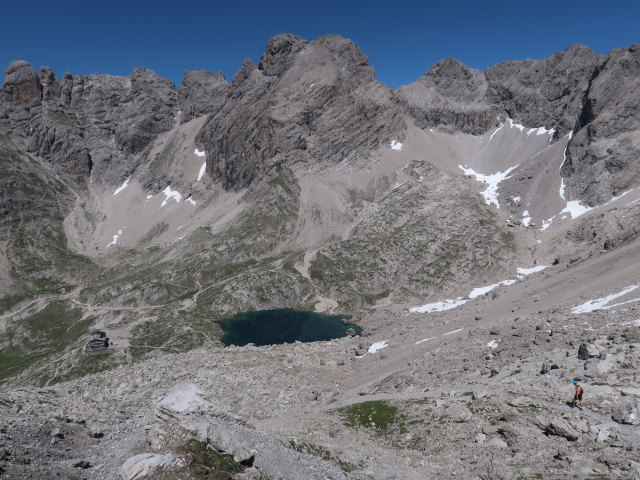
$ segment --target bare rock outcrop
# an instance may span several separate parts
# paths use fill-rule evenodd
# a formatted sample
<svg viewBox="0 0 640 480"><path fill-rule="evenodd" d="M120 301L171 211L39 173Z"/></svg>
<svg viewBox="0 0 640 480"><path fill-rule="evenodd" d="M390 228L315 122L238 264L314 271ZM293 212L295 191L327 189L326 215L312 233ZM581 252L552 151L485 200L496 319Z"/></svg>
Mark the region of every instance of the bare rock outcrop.
<svg viewBox="0 0 640 480"><path fill-rule="evenodd" d="M185 70L183 80L179 87L178 98L178 103L180 108L182 123L187 122L194 118L205 114L214 113L220 110L227 99L227 93L229 85L222 72L213 73L204 69L197 69L195 70Z"/></svg>
<svg viewBox="0 0 640 480"><path fill-rule="evenodd" d="M590 205L598 205L636 185L640 179L640 141L637 134L640 129L640 100L635 92L640 88L640 45L634 44L627 48L614 50L598 65L593 74L573 131L574 135L569 144L566 153L566 161L562 169L562 175L568 178L568 184L575 198L583 199Z"/></svg>
<svg viewBox="0 0 640 480"><path fill-rule="evenodd" d="M26 61L14 61L4 70L5 78L2 90L2 97L28 104L36 102L41 99L41 88L37 73Z"/></svg>
<svg viewBox="0 0 640 480"><path fill-rule="evenodd" d="M499 123L499 116L512 118L528 127L540 127L555 128L559 134L570 132L581 109L583 96L588 87L590 78L600 58L596 53L581 45L572 45L563 52L559 52L546 59L502 62L484 71L472 69L454 59L449 58L439 62L414 83L398 89L398 96L409 109L417 124L423 127L436 127L450 131L461 131L472 134L481 134Z"/></svg>
<svg viewBox="0 0 640 480"><path fill-rule="evenodd" d="M184 461L172 454L165 454L143 453L131 457L124 462L120 469L120 475L123 480L138 480L149 476L158 470L164 470L178 468L184 466Z"/></svg>
<svg viewBox="0 0 640 480"><path fill-rule="evenodd" d="M122 171L131 170L133 160L129 155L139 153L160 133L169 130L174 124L174 110L177 100L177 92L172 83L145 69L137 69L128 77L116 77L105 75L74 76L66 73L61 81L49 67L42 67L39 74L25 61L9 64L5 72L5 80L0 96L0 133L7 134L28 152L47 159L62 173L87 177L97 165L99 180L108 180L111 175L119 177ZM113 149L114 140L119 149ZM110 172L114 169L118 171L115 175Z"/></svg>
<svg viewBox="0 0 640 480"><path fill-rule="evenodd" d="M573 45L543 60L533 60L513 61L500 63L486 70L486 76L489 83L488 99L490 103L497 103L510 117L529 127L539 127L554 128L560 136L571 131L582 107L582 98L589 85L589 80L600 59L599 55L583 45Z"/></svg>
<svg viewBox="0 0 640 480"><path fill-rule="evenodd" d="M229 99L218 113L212 115L198 136L198 142L204 146L207 153L207 169L214 178L219 178L226 187L236 189L248 186L280 163L334 164L361 154L367 154L376 147L391 140L391 136L402 128L401 115L394 102L392 92L377 81L366 57L354 43L336 35L322 37L310 43L291 35L280 35L271 40L258 66L247 60L231 82Z"/></svg>

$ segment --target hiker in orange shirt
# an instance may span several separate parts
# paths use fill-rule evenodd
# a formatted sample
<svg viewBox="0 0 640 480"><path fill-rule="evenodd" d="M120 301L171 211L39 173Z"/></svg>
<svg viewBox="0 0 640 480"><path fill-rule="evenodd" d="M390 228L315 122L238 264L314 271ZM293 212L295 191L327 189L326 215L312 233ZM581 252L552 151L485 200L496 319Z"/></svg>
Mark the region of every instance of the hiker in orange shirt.
<svg viewBox="0 0 640 480"><path fill-rule="evenodd" d="M573 401L572 405L573 407L577 406L582 407L582 399L584 390L582 386L577 383L577 381L572 382L575 387L575 392Z"/></svg>

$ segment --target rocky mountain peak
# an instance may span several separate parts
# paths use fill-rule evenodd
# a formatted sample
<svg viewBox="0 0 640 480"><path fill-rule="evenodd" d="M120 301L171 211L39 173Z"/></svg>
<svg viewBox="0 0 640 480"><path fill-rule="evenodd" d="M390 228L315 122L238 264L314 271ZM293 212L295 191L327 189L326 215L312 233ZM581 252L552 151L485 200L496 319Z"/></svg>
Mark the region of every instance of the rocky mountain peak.
<svg viewBox="0 0 640 480"><path fill-rule="evenodd" d="M143 68L135 68L129 78L131 79L132 93L134 94L143 90L148 93L160 96L175 96L175 87L172 82L161 77L151 70Z"/></svg>
<svg viewBox="0 0 640 480"><path fill-rule="evenodd" d="M375 81L375 71L369 64L368 58L354 42L339 35L333 34L323 36L312 42L311 45L321 47L328 52L335 63L340 67L342 75L350 75L358 78L359 81L366 82Z"/></svg>
<svg viewBox="0 0 640 480"><path fill-rule="evenodd" d="M469 104L473 104L486 95L487 86L487 82L483 72L469 67L457 60L452 58L447 58L438 62L425 74L418 81L428 88L433 89L439 96L438 100L448 103L452 101L461 101Z"/></svg>
<svg viewBox="0 0 640 480"><path fill-rule="evenodd" d="M247 187L255 180L263 178L275 166L287 161L331 164L390 140L390 134L399 128L399 116L392 99L391 91L375 80L374 70L368 65L368 59L353 42L337 35L327 35L309 43L293 35L279 35L271 39L257 69L251 60L247 58L229 86L229 100L216 115L212 115L198 135L198 141L204 146L207 153L207 168L213 177L221 179L226 188L237 189ZM336 129L343 133L340 139L335 138Z"/></svg>
<svg viewBox="0 0 640 480"><path fill-rule="evenodd" d="M231 85L234 87L238 87L242 85L247 79L249 79L256 70L256 66L250 58L246 58L243 62L242 67L237 71L232 80Z"/></svg>
<svg viewBox="0 0 640 480"><path fill-rule="evenodd" d="M32 68L28 62L20 60L10 63L4 72L5 78L2 90L2 95L11 99L27 103L32 103L40 100L40 84L37 72Z"/></svg>
<svg viewBox="0 0 640 480"><path fill-rule="evenodd" d="M473 77L473 71L477 72L456 59L449 57L437 62L424 76L428 78L439 79L468 79Z"/></svg>
<svg viewBox="0 0 640 480"><path fill-rule="evenodd" d="M290 67L294 60L295 55L302 50L307 43L307 41L297 36L290 34L279 34L270 39L266 47L265 53L263 54L259 63L259 69L269 76L279 76Z"/></svg>
<svg viewBox="0 0 640 480"><path fill-rule="evenodd" d="M195 70L185 70L183 80L180 85L178 95L178 99L182 114L181 122L186 122L197 116L218 111L226 99L229 84L222 72L212 73L211 71L203 69L197 69Z"/></svg>

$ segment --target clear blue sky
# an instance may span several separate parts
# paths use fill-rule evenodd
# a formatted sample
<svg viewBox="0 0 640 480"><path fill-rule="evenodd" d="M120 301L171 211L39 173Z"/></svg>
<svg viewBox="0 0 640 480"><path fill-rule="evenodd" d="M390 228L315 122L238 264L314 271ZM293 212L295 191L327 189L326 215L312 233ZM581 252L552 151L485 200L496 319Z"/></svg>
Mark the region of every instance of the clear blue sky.
<svg viewBox="0 0 640 480"><path fill-rule="evenodd" d="M66 70L75 74L104 73L127 76L136 65L146 67L179 85L184 69L205 68L214 71L223 71L229 81L247 56L257 63L269 38L278 33L293 33L310 40L329 33L337 33L355 41L367 55L380 80L393 87L413 82L440 59L451 56L472 67L482 69L504 60L546 57L574 43L582 43L601 53L640 42L640 2L633 0L478 1L376 1L232 1L120 1L86 2L61 0L41 2L6 2L2 7L0 63L3 68L12 60L25 59L35 67L50 65L60 78Z"/></svg>

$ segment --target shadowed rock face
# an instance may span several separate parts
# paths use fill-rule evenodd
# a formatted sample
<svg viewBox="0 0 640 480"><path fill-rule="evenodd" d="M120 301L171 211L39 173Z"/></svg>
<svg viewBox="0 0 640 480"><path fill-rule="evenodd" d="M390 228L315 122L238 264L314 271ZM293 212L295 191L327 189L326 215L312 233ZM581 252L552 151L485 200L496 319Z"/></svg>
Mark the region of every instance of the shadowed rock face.
<svg viewBox="0 0 640 480"><path fill-rule="evenodd" d="M498 64L484 71L474 70L453 59L446 59L439 62L415 83L398 89L398 94L422 127L444 127L451 131L461 131L473 134L481 134L499 123L498 115L507 116L529 127L543 126L556 129L561 134L572 129L582 105L582 99L590 78L600 59L596 53L581 45L572 45L564 51L542 60L511 61Z"/></svg>
<svg viewBox="0 0 640 480"><path fill-rule="evenodd" d="M223 73L219 72L214 74L208 70L200 69L195 70L185 70L184 77L179 89L178 100L182 114L181 121L186 122L196 117L206 114L218 111L226 101L228 85Z"/></svg>
<svg viewBox="0 0 640 480"><path fill-rule="evenodd" d="M579 45L573 45L563 51L543 60L527 60L519 62L504 62L486 70L486 75L490 85L488 98L491 103L497 103L512 118L529 127L538 127L555 128L558 134L564 134L571 130L580 111L584 93L589 85L589 80L601 57L586 47Z"/></svg>
<svg viewBox="0 0 640 480"><path fill-rule="evenodd" d="M636 185L640 182L640 138L638 134L640 123L640 45L634 44L628 48L614 50L599 64L592 77L574 128L574 135L568 146L562 174L568 178L574 197L583 199L591 205L600 204Z"/></svg>
<svg viewBox="0 0 640 480"><path fill-rule="evenodd" d="M177 92L170 82L145 69L136 69L128 78L97 74L74 77L67 73L60 81L49 67L42 67L39 75L25 62L14 62L7 68L0 106L0 131L8 134L27 151L49 160L59 171L74 175L87 176L96 165L101 176L111 176L104 170L126 170L131 168L130 155L142 151L159 133L169 130L174 124L173 111L177 101ZM113 148L114 140L117 148Z"/></svg>
<svg viewBox="0 0 640 480"><path fill-rule="evenodd" d="M412 84L399 88L397 92L398 96L408 109L418 125L423 128L442 127L449 131L461 131L473 134L481 134L496 124L498 115L500 111L497 107L488 103L487 98L488 82L483 72L468 67L453 58L447 58L437 63L424 75L417 81Z"/></svg>
<svg viewBox="0 0 640 480"><path fill-rule="evenodd" d="M242 188L263 175L275 165L285 162L304 162L309 165L334 164L360 154L365 154L390 139L401 128L402 116L390 90L375 80L374 72L357 46L350 41L337 36L327 36L310 43L291 35L281 35L271 40L258 68L248 59L231 83L227 101L218 113L212 115L198 136L198 141L206 148L209 173L218 178L229 188Z"/></svg>

